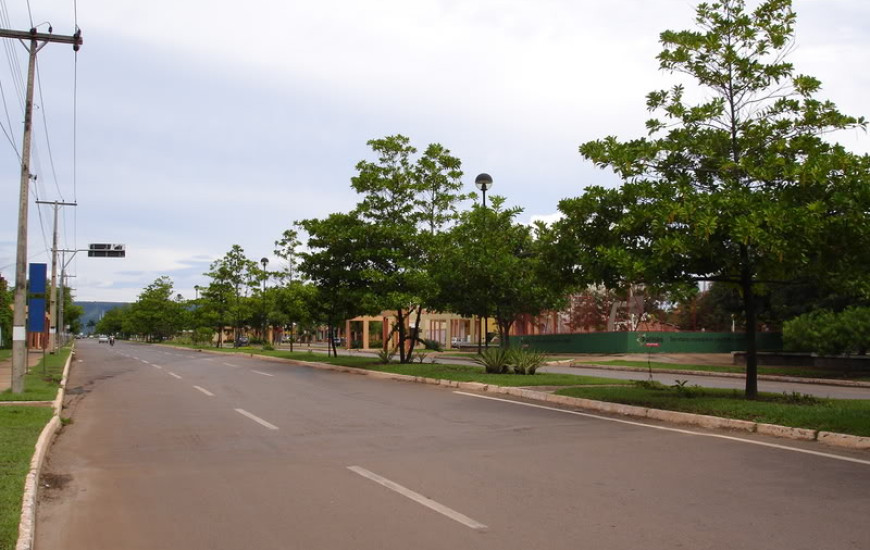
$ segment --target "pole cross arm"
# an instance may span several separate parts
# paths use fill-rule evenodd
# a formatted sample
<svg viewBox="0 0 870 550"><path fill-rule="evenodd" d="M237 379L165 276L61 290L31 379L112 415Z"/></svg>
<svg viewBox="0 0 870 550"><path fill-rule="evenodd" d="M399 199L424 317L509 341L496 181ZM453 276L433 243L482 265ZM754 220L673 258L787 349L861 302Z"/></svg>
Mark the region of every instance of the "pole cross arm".
<svg viewBox="0 0 870 550"><path fill-rule="evenodd" d="M5 29L0 29L0 37L7 38L16 38L22 40L63 43L72 44L76 52L83 43L80 29L72 36L61 35L57 35L50 33L38 33L35 28L28 31L20 31Z"/></svg>

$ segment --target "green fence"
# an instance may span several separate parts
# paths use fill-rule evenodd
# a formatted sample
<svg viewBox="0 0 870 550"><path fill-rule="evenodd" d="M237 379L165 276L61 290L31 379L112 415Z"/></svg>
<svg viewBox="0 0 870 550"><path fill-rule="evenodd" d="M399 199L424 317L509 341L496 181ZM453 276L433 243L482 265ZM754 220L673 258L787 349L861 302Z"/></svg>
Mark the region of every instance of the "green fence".
<svg viewBox="0 0 870 550"><path fill-rule="evenodd" d="M597 333L522 336L510 337L512 347L520 345L550 353L641 353L649 351L655 353L727 353L746 350L744 333L684 332L605 332ZM757 333L757 343L759 351L782 351L782 333Z"/></svg>

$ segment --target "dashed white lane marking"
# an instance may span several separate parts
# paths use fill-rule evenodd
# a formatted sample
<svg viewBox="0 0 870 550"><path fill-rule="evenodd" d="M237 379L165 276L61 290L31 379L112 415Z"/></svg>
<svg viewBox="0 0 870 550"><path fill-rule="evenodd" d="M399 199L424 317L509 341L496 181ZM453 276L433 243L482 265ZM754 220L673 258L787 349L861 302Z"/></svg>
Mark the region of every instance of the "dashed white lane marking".
<svg viewBox="0 0 870 550"><path fill-rule="evenodd" d="M272 430L278 430L278 427L258 417L257 416L242 409L235 409L235 411L265 427Z"/></svg>
<svg viewBox="0 0 870 550"><path fill-rule="evenodd" d="M272 377L275 375L267 373L255 370L250 371L252 372L261 375L271 377Z"/></svg>
<svg viewBox="0 0 870 550"><path fill-rule="evenodd" d="M167 372L168 374L173 377L177 379L182 379L182 377L172 372L168 371Z"/></svg>
<svg viewBox="0 0 870 550"><path fill-rule="evenodd" d="M648 428L679 433L696 436L708 437L728 440L748 444L807 454L827 458L866 465L870 465L870 461L805 449L796 448L777 444L712 433L707 433L656 425L633 421L625 420L598 415L521 402L457 391L455 394L534 408L536 408L613 422Z"/></svg>
<svg viewBox="0 0 870 550"><path fill-rule="evenodd" d="M487 529L487 526L452 509L381 476L359 466L349 466L348 469L395 492L470 528L477 530L482 530Z"/></svg>
<svg viewBox="0 0 870 550"><path fill-rule="evenodd" d="M223 365L234 368L238 368L238 365L236 365L224 362Z"/></svg>
<svg viewBox="0 0 870 550"><path fill-rule="evenodd" d="M194 385L193 387L202 393L208 396L212 397L216 394L214 394L207 390L199 386Z"/></svg>
<svg viewBox="0 0 870 550"><path fill-rule="evenodd" d="M151 365L155 368L161 370L163 369L163 367L158 365Z"/></svg>

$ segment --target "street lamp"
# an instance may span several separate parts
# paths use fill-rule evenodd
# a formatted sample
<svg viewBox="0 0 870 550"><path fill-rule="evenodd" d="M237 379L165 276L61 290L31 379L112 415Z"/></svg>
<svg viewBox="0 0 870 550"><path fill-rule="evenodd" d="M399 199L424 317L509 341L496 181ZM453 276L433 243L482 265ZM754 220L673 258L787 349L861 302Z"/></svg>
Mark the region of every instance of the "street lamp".
<svg viewBox="0 0 870 550"><path fill-rule="evenodd" d="M491 189L493 185L493 179L488 173L480 173L475 180L475 184L482 193L482 204L484 209L486 209L486 194L487 190ZM480 320L479 327L478 354L481 350L481 342L486 340L485 327L487 313L485 311L483 316Z"/></svg>
<svg viewBox="0 0 870 550"><path fill-rule="evenodd" d="M483 199L482 202L484 208L486 208L486 193L493 185L493 179L488 173L482 173L477 176L475 180L475 184L482 192Z"/></svg>
<svg viewBox="0 0 870 550"><path fill-rule="evenodd" d="M269 262L268 258L264 257L260 261L263 267L263 281L262 304L262 311L263 321L262 334L263 346L265 347L267 340L267 328L266 305L266 283L267 277L266 268Z"/></svg>

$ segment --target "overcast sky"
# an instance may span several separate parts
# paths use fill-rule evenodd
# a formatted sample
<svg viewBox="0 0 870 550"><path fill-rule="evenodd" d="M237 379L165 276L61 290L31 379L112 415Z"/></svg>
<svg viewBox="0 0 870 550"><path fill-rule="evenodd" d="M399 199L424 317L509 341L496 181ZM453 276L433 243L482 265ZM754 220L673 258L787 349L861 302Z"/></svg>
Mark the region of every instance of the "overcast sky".
<svg viewBox="0 0 870 550"><path fill-rule="evenodd" d="M585 162L576 150L581 142L613 135L626 139L644 135L646 93L673 85L674 78L658 70L659 32L692 28L695 2L688 0L325 0L301 2L290 0L78 0L29 0L4 0L3 27L24 30L49 20L55 34L72 35L77 20L85 43L76 57L70 45L48 44L40 53L32 172L39 176L31 192L29 262L50 262L52 208L33 204L34 200L77 202L78 206L61 208L61 246L71 250L102 242L126 244L127 259L90 259L81 253L68 265L77 300L133 301L144 286L167 274L186 298L194 298L194 285L206 285L208 265L238 243L252 260L272 256L273 243L294 221L351 209L358 199L349 186L356 162L371 158L367 140L401 133L422 151L429 143L439 142L461 159L468 191L480 171L493 175L495 192L525 210L522 220L555 214L559 199L580 195L589 184L617 185L616 177ZM799 72L816 76L824 85L822 95L851 115L870 115L867 98L870 87L870 3L866 0L797 0L797 48L791 58ZM0 116L5 135L0 135L0 275L14 282L20 160L9 139L20 149L23 109L13 75L23 82L27 53L17 41L2 38L19 65L0 60L0 78L6 107ZM870 138L858 131L836 137L853 151L870 152Z"/></svg>

